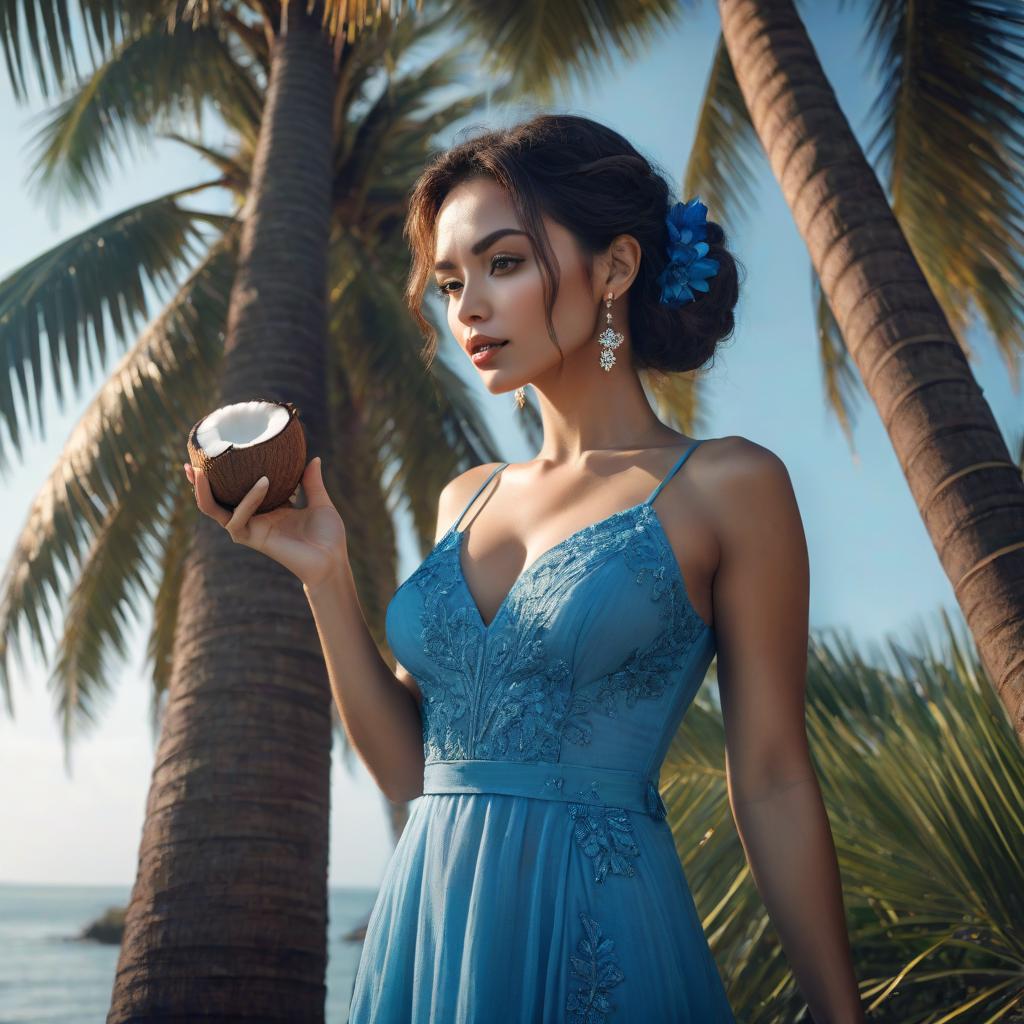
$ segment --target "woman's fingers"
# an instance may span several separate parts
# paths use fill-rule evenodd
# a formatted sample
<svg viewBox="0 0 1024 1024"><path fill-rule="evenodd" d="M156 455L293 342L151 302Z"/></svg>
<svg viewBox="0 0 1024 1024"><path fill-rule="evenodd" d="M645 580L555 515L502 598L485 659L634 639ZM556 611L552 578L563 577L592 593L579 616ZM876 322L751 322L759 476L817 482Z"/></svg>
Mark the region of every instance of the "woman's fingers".
<svg viewBox="0 0 1024 1024"><path fill-rule="evenodd" d="M241 542L241 535L247 528L248 522L263 499L269 485L267 477L263 476L257 481L231 514L225 527L235 542Z"/></svg>
<svg viewBox="0 0 1024 1024"><path fill-rule="evenodd" d="M333 505L323 481L321 460L319 456L306 465L302 480L302 484L310 507L325 507Z"/></svg>

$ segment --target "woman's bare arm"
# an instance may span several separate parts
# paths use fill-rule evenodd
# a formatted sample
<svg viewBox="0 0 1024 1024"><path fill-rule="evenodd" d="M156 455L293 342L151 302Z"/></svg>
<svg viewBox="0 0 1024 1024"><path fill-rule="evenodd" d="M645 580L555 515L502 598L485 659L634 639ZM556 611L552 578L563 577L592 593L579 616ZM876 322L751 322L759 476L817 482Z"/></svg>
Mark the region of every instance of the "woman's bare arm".
<svg viewBox="0 0 1024 1024"><path fill-rule="evenodd" d="M730 804L752 874L813 1019L820 1024L862 1024L864 1016L850 951L837 861L828 819L809 752L805 724L805 686L808 638L809 573L806 541L787 467L769 450L739 437L732 457L722 459L715 490L716 529L720 531L721 559L712 588L718 647L718 675L727 747L726 766Z"/></svg>
<svg viewBox="0 0 1024 1024"><path fill-rule="evenodd" d="M330 576L313 588L303 585L314 617L326 661L332 692L348 737L382 792L393 802L406 802L423 794L424 763L420 690L411 674L398 663L393 672L382 657L363 616L349 562L346 556ZM439 495L436 538L440 538L492 465L475 466L449 482Z"/></svg>
<svg viewBox="0 0 1024 1024"><path fill-rule="evenodd" d="M358 597L349 561L345 556L332 574L312 588L303 586L312 611L326 662L332 693L349 740L383 793L394 802L406 801L422 793L423 776L422 723L416 699L385 662L367 625Z"/></svg>

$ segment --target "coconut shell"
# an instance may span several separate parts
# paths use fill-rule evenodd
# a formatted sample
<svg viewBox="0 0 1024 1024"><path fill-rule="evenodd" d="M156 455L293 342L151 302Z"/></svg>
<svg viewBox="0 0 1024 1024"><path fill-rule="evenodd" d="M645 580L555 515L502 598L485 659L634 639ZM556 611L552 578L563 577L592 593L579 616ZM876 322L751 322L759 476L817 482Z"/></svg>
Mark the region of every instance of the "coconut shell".
<svg viewBox="0 0 1024 1024"><path fill-rule="evenodd" d="M267 512L287 504L299 485L306 466L307 442L297 407L291 402L266 399L253 399L258 403L285 408L289 414L287 423L271 437L257 443L237 444L228 443L224 450L210 456L199 443L198 436L201 427L213 414L232 407L225 406L211 412L195 423L189 432L186 446L191 465L202 470L208 479L213 497L221 506L234 510L260 477L266 475L269 481L267 492L254 514Z"/></svg>

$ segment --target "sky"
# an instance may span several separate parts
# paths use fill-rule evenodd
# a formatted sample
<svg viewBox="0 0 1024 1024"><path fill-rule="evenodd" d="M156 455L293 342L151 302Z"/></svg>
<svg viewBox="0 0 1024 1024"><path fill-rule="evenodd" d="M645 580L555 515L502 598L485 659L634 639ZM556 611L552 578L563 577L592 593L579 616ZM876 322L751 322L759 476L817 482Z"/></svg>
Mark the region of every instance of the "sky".
<svg viewBox="0 0 1024 1024"><path fill-rule="evenodd" d="M771 450L785 463L794 486L806 534L810 561L810 624L812 632L840 629L864 645L891 639L907 640L920 623L933 623L942 607L958 620L961 614L876 411L866 393L858 408L855 458L825 404L815 338L809 257L765 160L754 184L756 203L741 224L722 223L746 271L734 337L720 348L704 386L705 418L696 437L743 436ZM15 718L0 717L0 882L129 885L134 880L154 750L149 732L144 647L149 628L149 610L141 609L98 727L75 743L71 776L67 775L48 682L56 640L44 658L26 645L26 671L14 673ZM597 82L579 86L543 109L591 117L619 131L669 174L678 193L718 32L716 5L705 3L633 62L611 57ZM7 158L0 162L0 279L65 238L115 211L209 177L207 167L182 146L161 140L135 153L109 180L99 203L54 208L28 188L34 126L45 105L35 93L28 104L16 104L3 74L0 86L0 132ZM382 797L358 757L348 770L336 746L332 777L330 886L378 886L392 848ZM46 435L41 439L28 429L20 455L13 453L7 433L0 432L12 469L0 483L0 558L6 566L34 497L95 391L123 353L116 348L78 396L69 387L61 410L49 381L44 396ZM856 11L834 12L832 4L804 5L807 28L850 124L863 145L869 137L870 76L862 46L863 25ZM1008 442L1024 431L1024 407L990 338L977 332L973 370ZM459 368L487 415L506 461L525 461L535 453L516 426L512 395L490 396L464 359ZM402 510L394 510L399 527L400 582L421 558ZM494 108L469 122L491 127L515 122L543 108L530 103L516 108ZM440 135L440 144L451 144L460 123Z"/></svg>

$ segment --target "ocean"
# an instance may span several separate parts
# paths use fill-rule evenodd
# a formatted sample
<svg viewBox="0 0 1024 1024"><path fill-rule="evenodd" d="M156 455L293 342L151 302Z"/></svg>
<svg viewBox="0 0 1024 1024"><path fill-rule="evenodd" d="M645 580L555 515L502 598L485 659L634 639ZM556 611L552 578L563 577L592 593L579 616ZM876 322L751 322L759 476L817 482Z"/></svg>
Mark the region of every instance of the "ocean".
<svg viewBox="0 0 1024 1024"><path fill-rule="evenodd" d="M118 946L71 940L109 907L127 905L131 886L49 886L0 883L0 1024L104 1024L108 1010L119 951ZM329 890L329 930L326 1009L327 1024L346 1024L350 997L362 943L343 941L343 935L366 918L377 892L369 888L338 888Z"/></svg>

